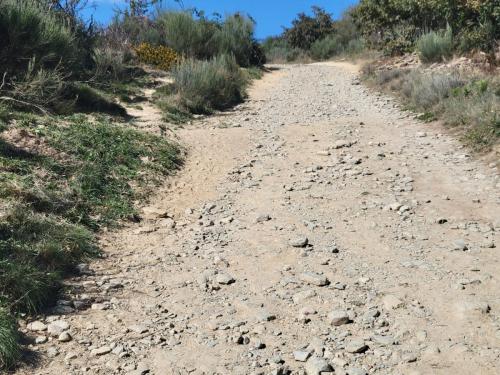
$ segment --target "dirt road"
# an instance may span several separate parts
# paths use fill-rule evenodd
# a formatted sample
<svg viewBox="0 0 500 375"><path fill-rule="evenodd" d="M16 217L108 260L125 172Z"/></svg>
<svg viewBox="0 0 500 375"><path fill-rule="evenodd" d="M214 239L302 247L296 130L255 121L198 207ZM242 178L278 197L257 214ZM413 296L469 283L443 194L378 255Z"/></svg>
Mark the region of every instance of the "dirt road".
<svg viewBox="0 0 500 375"><path fill-rule="evenodd" d="M37 346L43 358L33 373L48 374L321 374L402 374L500 374L500 255L498 250L500 223L500 180L497 168L475 160L437 125L420 124L410 113L400 111L394 101L371 93L359 83L351 66L318 64L280 67L253 85L249 100L234 111L200 121L177 132L189 153L185 169L157 192L143 212L143 221L103 236L102 244L109 258L90 264L93 274L74 279L82 305L89 300L92 307L74 314L45 319L52 333L63 320L72 340L61 343L55 338ZM32 335L51 336L44 331Z"/></svg>

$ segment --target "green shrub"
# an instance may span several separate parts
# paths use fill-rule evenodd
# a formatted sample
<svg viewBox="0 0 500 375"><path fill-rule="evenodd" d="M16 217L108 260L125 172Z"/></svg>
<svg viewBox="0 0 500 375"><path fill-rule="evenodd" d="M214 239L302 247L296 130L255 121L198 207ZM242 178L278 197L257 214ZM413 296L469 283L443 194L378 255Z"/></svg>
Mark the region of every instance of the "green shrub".
<svg viewBox="0 0 500 375"><path fill-rule="evenodd" d="M300 13L295 20L292 21L292 27L285 29L283 36L287 41L291 47L305 50L309 50L313 43L324 38L333 32L334 32L334 22L331 14L327 13L323 8L312 6L313 16L309 16L304 13Z"/></svg>
<svg viewBox="0 0 500 375"><path fill-rule="evenodd" d="M0 369L4 368L8 369L15 364L15 363L20 356L20 347L18 341L18 334L15 321L5 306L0 305Z"/></svg>
<svg viewBox="0 0 500 375"><path fill-rule="evenodd" d="M290 46L286 40L282 37L268 37L262 44L262 48L267 60L273 63L283 63L295 61L302 57L306 55L306 52L298 48L294 48Z"/></svg>
<svg viewBox="0 0 500 375"><path fill-rule="evenodd" d="M248 17L238 13L226 16L224 20L210 20L203 16L195 18L191 12L161 11L156 17L157 26L162 36L162 43L170 47L186 57L200 59L207 59L224 54L234 55L238 64L243 67L248 67L254 65L261 65L265 62L265 58L254 36L255 22Z"/></svg>
<svg viewBox="0 0 500 375"><path fill-rule="evenodd" d="M190 112L199 114L212 112L214 110L221 110L226 109L242 101L245 90L246 82L238 65L234 57L224 55L207 61L188 60L178 66L173 72L174 83L172 88L174 93L177 97L181 106L187 108Z"/></svg>
<svg viewBox="0 0 500 375"><path fill-rule="evenodd" d="M39 67L52 68L58 65L62 61L66 66L70 65L77 51L74 36L70 28L60 19L55 12L48 10L45 2L34 0L3 0L0 4L0 65L3 69L13 73L26 70L29 61L36 62L36 66L31 69L37 71Z"/></svg>
<svg viewBox="0 0 500 375"><path fill-rule="evenodd" d="M125 52L121 49L117 49L103 45L104 46L95 47L92 55L94 66L94 78L101 82L112 81L116 81L124 78L125 74L127 71Z"/></svg>
<svg viewBox="0 0 500 375"><path fill-rule="evenodd" d="M423 35L417 42L417 48L421 61L426 63L433 62L439 62L446 58L451 57L453 52L453 43L451 29L448 28L445 32L435 32L433 31Z"/></svg>
<svg viewBox="0 0 500 375"><path fill-rule="evenodd" d="M317 41L312 44L310 49L311 57L317 60L325 60L343 53L344 49L343 45L340 43L339 38L335 35L330 35L325 38Z"/></svg>
<svg viewBox="0 0 500 375"><path fill-rule="evenodd" d="M458 74L434 73L427 73L423 74L415 71L413 74L409 74L406 80L405 87L402 92L406 93L411 103L417 108L427 110L444 99L450 96L453 89L463 86L464 82Z"/></svg>
<svg viewBox="0 0 500 375"><path fill-rule="evenodd" d="M221 55L225 54L234 56L238 64L243 67L248 67L252 65L261 65L266 62L262 60L264 55L259 52L257 45L254 41L254 33L255 23L249 18L239 14L235 14L226 17L219 29L215 32L214 37L215 47L217 51L216 55Z"/></svg>
<svg viewBox="0 0 500 375"><path fill-rule="evenodd" d="M161 33L163 43L182 55L193 58L206 59L211 57L217 54L218 50L215 44L214 35L218 30L218 25L214 22L207 20L203 18L198 20L193 17L192 13L188 12L165 11L159 13L156 17L156 22Z"/></svg>

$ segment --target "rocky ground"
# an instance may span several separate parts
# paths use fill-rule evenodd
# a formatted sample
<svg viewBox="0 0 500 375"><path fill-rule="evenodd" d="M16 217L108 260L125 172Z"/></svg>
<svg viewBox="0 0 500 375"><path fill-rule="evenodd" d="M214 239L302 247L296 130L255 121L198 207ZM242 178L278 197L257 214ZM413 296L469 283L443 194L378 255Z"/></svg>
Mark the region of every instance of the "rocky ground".
<svg viewBox="0 0 500 375"><path fill-rule="evenodd" d="M500 271L498 246L500 225L500 181L497 166L476 160L437 125L421 124L387 97L375 95L358 83L354 67L344 64L281 66L253 85L249 100L232 112L200 120L176 133L190 153L184 171L160 188L143 211L143 220L101 237L108 258L81 267L81 276L71 281L71 300L60 301L53 314L28 323L23 329L34 342L29 347L41 356L34 367L20 368L19 373L42 374L350 374L500 374ZM160 117L148 115L148 126L156 128Z"/></svg>

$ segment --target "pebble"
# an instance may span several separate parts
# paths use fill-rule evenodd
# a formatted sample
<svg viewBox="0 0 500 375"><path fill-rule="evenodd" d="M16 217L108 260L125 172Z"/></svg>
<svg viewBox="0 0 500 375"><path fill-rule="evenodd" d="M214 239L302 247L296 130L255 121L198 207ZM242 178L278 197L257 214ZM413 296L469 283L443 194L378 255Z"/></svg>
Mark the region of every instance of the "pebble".
<svg viewBox="0 0 500 375"><path fill-rule="evenodd" d="M311 284L317 286L325 286L329 284L329 282L326 276L322 275L312 272L305 272L300 275L300 280L306 283Z"/></svg>
<svg viewBox="0 0 500 375"><path fill-rule="evenodd" d="M350 353L361 353L365 352L369 348L362 339L351 339L353 340L349 341L345 347L345 350Z"/></svg>
<svg viewBox="0 0 500 375"><path fill-rule="evenodd" d="M70 324L65 321L61 320L57 320L48 324L47 328L47 332L52 336L58 336L66 330L70 329Z"/></svg>
<svg viewBox="0 0 500 375"><path fill-rule="evenodd" d="M66 331L64 332L62 332L58 337L58 341L61 342L68 342L72 340L72 337L70 333Z"/></svg>
<svg viewBox="0 0 500 375"><path fill-rule="evenodd" d="M294 351L293 354L295 360L300 362L304 362L308 359L311 354L311 353L307 351L303 351L297 350L299 351Z"/></svg>
<svg viewBox="0 0 500 375"><path fill-rule="evenodd" d="M323 358L317 357L318 356L313 356L306 362L305 369L307 375L324 375L323 373L327 372L325 373L333 372L333 369L329 363Z"/></svg>
<svg viewBox="0 0 500 375"><path fill-rule="evenodd" d="M385 295L382 301L384 306L386 310L393 310L399 308L403 306L403 302L400 299L393 295Z"/></svg>
<svg viewBox="0 0 500 375"><path fill-rule="evenodd" d="M289 244L293 247L300 248L304 247L308 245L309 241L307 237L296 237L298 238L291 239L289 242Z"/></svg>
<svg viewBox="0 0 500 375"><path fill-rule="evenodd" d="M230 275L226 273L218 273L216 277L216 281L218 284L227 285L231 284L235 282L235 279Z"/></svg>
<svg viewBox="0 0 500 375"><path fill-rule="evenodd" d="M342 310L334 310L328 314L328 318L330 322L331 325L335 326L339 326L350 323L350 318L348 313L346 311Z"/></svg>
<svg viewBox="0 0 500 375"><path fill-rule="evenodd" d="M112 350L113 349L109 346L103 346L92 350L91 353L94 356L100 356L105 355L111 352Z"/></svg>
<svg viewBox="0 0 500 375"><path fill-rule="evenodd" d="M27 329L31 331L46 331L47 329L47 325L40 321L35 321L33 322L32 322L27 325Z"/></svg>

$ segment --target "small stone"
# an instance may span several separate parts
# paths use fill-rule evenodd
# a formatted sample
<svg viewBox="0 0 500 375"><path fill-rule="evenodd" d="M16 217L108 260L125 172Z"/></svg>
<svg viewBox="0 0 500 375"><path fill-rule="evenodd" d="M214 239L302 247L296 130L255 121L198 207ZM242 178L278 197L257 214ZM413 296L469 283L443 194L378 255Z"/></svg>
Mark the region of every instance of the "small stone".
<svg viewBox="0 0 500 375"><path fill-rule="evenodd" d="M459 240L455 240L453 244L454 248L454 250L457 250L464 251L468 249L466 242L462 239L457 239Z"/></svg>
<svg viewBox="0 0 500 375"><path fill-rule="evenodd" d="M58 337L58 341L61 342L68 342L72 340L72 337L70 333L66 331L64 332L62 332Z"/></svg>
<svg viewBox="0 0 500 375"><path fill-rule="evenodd" d="M226 273L221 273L217 275L216 280L216 281L218 284L227 285L231 284L235 282L235 280L233 277Z"/></svg>
<svg viewBox="0 0 500 375"><path fill-rule="evenodd" d="M149 329L145 326L141 325L133 325L129 327L129 330L138 334L142 334L148 332Z"/></svg>
<svg viewBox="0 0 500 375"><path fill-rule="evenodd" d="M48 340L49 339L45 336L37 336L35 339L35 343L38 344L43 344L47 342Z"/></svg>
<svg viewBox="0 0 500 375"><path fill-rule="evenodd" d="M270 221L271 219L270 215L264 214L265 215L260 215L256 218L255 222L258 223L267 222L265 221Z"/></svg>
<svg viewBox="0 0 500 375"><path fill-rule="evenodd" d="M96 356L100 356L105 355L111 352L112 350L112 348L108 346L102 346L102 347L94 349L91 352L92 355Z"/></svg>
<svg viewBox="0 0 500 375"><path fill-rule="evenodd" d="M316 296L318 294L313 290L304 290L293 295L292 298L293 302L297 304L311 298Z"/></svg>
<svg viewBox="0 0 500 375"><path fill-rule="evenodd" d="M367 371L366 371L363 369L355 367L349 367L346 371L347 375L368 375Z"/></svg>
<svg viewBox="0 0 500 375"><path fill-rule="evenodd" d="M300 280L309 284L315 285L318 286L325 286L329 284L329 282L326 276L322 275L312 272L305 272L300 275Z"/></svg>
<svg viewBox="0 0 500 375"><path fill-rule="evenodd" d="M331 325L336 326L340 326L346 324L347 324L351 321L347 312L343 310L335 310L328 314L328 318L330 322Z"/></svg>
<svg viewBox="0 0 500 375"><path fill-rule="evenodd" d="M334 143L333 148L336 149L347 147L350 147L351 145L351 143L345 140L338 140Z"/></svg>
<svg viewBox="0 0 500 375"><path fill-rule="evenodd" d="M52 358L56 357L60 353L57 347L53 346L52 346L48 348L46 352L47 356L47 357Z"/></svg>
<svg viewBox="0 0 500 375"><path fill-rule="evenodd" d="M48 325L47 328L48 333L52 336L58 336L65 331L69 329L70 325L66 321L60 320L56 320Z"/></svg>
<svg viewBox="0 0 500 375"><path fill-rule="evenodd" d="M301 248L307 246L309 242L307 237L296 237L298 238L291 239L289 242L289 243L292 247Z"/></svg>
<svg viewBox="0 0 500 375"><path fill-rule="evenodd" d="M78 357L76 353L72 352L71 352L67 353L67 354L64 359L67 363L68 362L72 360L77 358Z"/></svg>
<svg viewBox="0 0 500 375"><path fill-rule="evenodd" d="M257 321L264 322L266 322L271 321L276 319L276 315L272 314L266 310L260 310L256 315Z"/></svg>
<svg viewBox="0 0 500 375"><path fill-rule="evenodd" d="M403 305L403 303L400 299L393 295L385 295L387 296L384 296L382 303L383 301L384 306L387 310L391 310L399 308Z"/></svg>
<svg viewBox="0 0 500 375"><path fill-rule="evenodd" d="M307 375L322 375L322 373L327 372L333 372L333 369L327 361L323 358L318 357L314 356L315 357L312 357L306 362L305 369Z"/></svg>
<svg viewBox="0 0 500 375"><path fill-rule="evenodd" d="M353 339L347 344L345 348L347 352L352 353L364 353L369 348L362 339Z"/></svg>
<svg viewBox="0 0 500 375"><path fill-rule="evenodd" d="M298 351L294 351L293 354L295 360L301 362L305 362L309 357L311 353L307 351L303 351L299 350Z"/></svg>
<svg viewBox="0 0 500 375"><path fill-rule="evenodd" d="M40 321L35 321L33 322L32 322L27 325L27 329L31 331L46 331L47 329L47 325Z"/></svg>
<svg viewBox="0 0 500 375"><path fill-rule="evenodd" d="M376 343L382 346L388 346L393 345L395 341L394 337L390 336L376 335L374 335L371 340Z"/></svg>

